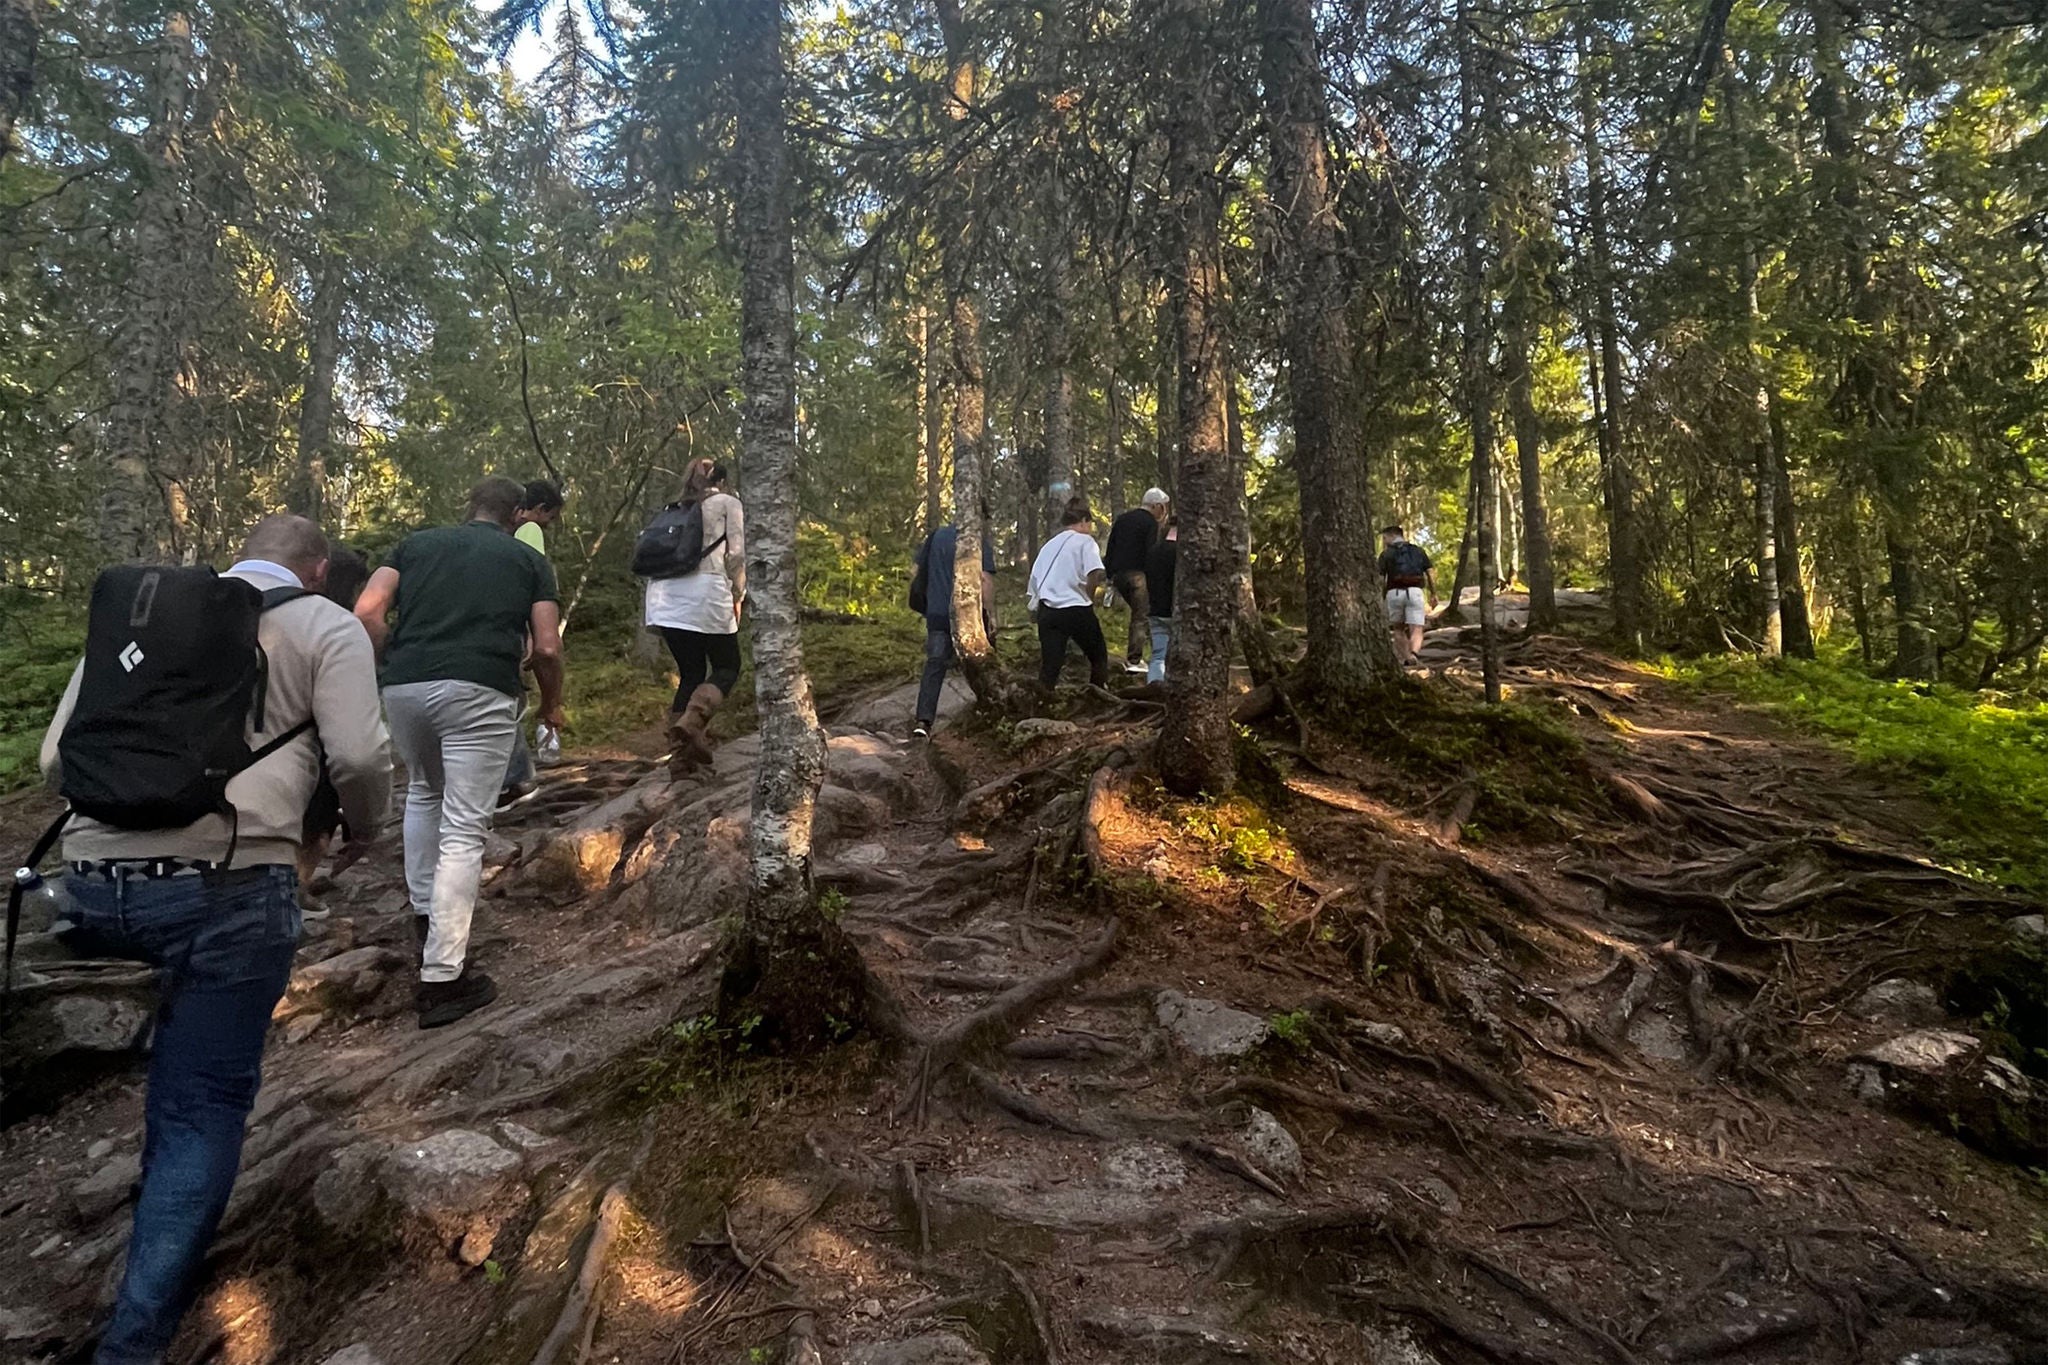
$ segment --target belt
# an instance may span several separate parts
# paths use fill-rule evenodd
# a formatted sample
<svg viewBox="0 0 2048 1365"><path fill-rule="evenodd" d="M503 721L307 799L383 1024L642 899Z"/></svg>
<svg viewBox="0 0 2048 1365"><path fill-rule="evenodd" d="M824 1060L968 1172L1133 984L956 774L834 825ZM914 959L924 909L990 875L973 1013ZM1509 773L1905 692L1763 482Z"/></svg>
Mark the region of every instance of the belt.
<svg viewBox="0 0 2048 1365"><path fill-rule="evenodd" d="M69 864L71 871L82 876L98 876L112 880L124 875L139 876L153 880L208 874L223 870L222 865L206 860L171 858L137 858L127 859L76 860Z"/></svg>

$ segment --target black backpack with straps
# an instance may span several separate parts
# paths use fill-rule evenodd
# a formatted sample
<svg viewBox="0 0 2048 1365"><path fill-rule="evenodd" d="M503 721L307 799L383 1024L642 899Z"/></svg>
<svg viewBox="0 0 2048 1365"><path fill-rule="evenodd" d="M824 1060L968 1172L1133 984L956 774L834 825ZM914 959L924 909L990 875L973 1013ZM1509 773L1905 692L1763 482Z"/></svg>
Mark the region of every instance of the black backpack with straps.
<svg viewBox="0 0 2048 1365"><path fill-rule="evenodd" d="M630 567L634 575L651 579L663 579L686 576L695 573L710 553L726 543L726 537L722 535L710 545L705 545L702 500L668 504L637 537Z"/></svg>
<svg viewBox="0 0 2048 1365"><path fill-rule="evenodd" d="M213 813L236 819L225 789L232 778L314 727L311 716L252 748L246 732L266 729L268 665L257 635L261 613L310 593L288 586L264 591L241 579L220 576L210 567L123 565L103 570L92 591L84 658L73 709L59 740L59 790L69 807L39 840L25 867L41 862L73 811L122 830L178 829ZM9 968L19 915L19 889L11 890L6 928ZM236 833L231 832L223 863L232 863Z"/></svg>

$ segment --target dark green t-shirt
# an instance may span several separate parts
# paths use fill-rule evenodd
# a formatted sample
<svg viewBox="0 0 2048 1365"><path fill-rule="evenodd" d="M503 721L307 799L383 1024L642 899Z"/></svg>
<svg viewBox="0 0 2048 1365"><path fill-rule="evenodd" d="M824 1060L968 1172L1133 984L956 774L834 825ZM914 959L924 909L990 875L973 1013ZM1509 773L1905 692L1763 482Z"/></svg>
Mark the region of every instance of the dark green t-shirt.
<svg viewBox="0 0 2048 1365"><path fill-rule="evenodd" d="M521 690L520 667L533 603L558 600L557 579L547 560L502 528L489 522L473 521L462 525L429 529L406 537L385 562L399 574L395 620L380 679L384 686L450 679L470 681L517 697Z"/></svg>

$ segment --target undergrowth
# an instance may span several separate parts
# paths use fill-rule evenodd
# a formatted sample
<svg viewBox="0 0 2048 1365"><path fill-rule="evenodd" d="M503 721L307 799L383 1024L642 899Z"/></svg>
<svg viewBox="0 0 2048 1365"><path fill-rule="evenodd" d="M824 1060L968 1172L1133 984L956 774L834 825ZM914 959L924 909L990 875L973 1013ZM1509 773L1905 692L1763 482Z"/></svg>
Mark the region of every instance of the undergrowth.
<svg viewBox="0 0 2048 1365"><path fill-rule="evenodd" d="M85 641L83 612L70 610L63 602L14 589L0 588L0 794L37 781L37 753L44 733Z"/></svg>
<svg viewBox="0 0 2048 1365"><path fill-rule="evenodd" d="M1699 689L1729 696L1832 740L1872 769L1915 781L1942 812L1945 825L1934 833L1945 855L1966 870L2037 893L2048 892L2048 704L1995 693L1969 692L1946 684L1878 679L1853 668L1846 660L1760 662L1712 657L1661 666L1664 675Z"/></svg>

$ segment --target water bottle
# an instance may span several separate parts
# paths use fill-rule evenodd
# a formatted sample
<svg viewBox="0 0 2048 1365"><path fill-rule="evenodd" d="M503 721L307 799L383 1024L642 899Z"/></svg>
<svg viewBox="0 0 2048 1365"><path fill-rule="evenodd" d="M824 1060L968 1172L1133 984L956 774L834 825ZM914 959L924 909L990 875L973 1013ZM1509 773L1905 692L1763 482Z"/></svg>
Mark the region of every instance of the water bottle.
<svg viewBox="0 0 2048 1365"><path fill-rule="evenodd" d="M536 747L535 760L538 767L551 767L557 765L561 760L561 744L560 731L556 728L543 722L536 726Z"/></svg>
<svg viewBox="0 0 2048 1365"><path fill-rule="evenodd" d="M20 900L20 933L27 934L48 932L58 920L67 918L65 901L61 891L32 868L20 867L14 872L14 885Z"/></svg>

